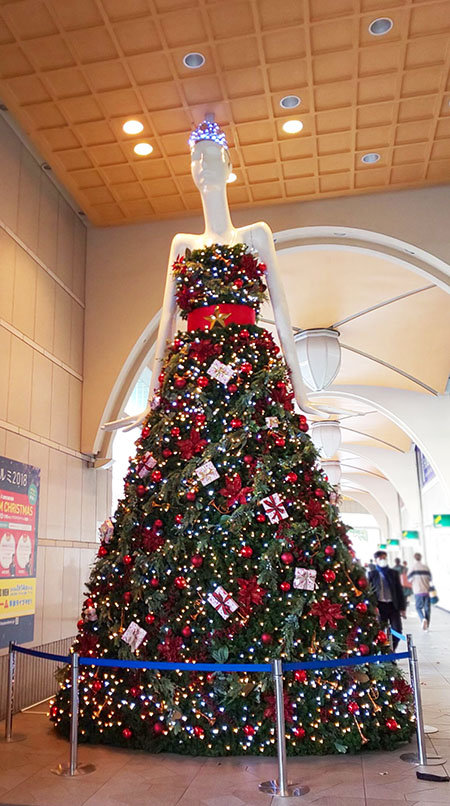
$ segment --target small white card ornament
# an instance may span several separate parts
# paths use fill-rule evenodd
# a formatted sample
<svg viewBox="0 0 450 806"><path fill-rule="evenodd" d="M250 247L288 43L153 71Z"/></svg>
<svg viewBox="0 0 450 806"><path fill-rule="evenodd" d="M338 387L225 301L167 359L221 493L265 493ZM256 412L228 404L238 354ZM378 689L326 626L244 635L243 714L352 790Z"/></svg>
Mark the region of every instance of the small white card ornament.
<svg viewBox="0 0 450 806"><path fill-rule="evenodd" d="M277 417L271 416L265 418L266 426L271 429L276 429L279 424L279 421Z"/></svg>
<svg viewBox="0 0 450 806"><path fill-rule="evenodd" d="M134 653L139 648L147 634L146 630L140 627L137 623L132 621L120 638L131 647L130 648Z"/></svg>
<svg viewBox="0 0 450 806"><path fill-rule="evenodd" d="M218 586L213 593L208 594L207 600L210 603L223 619L228 619L231 614L238 609L238 605L234 599L225 590L222 586Z"/></svg>
<svg viewBox="0 0 450 806"><path fill-rule="evenodd" d="M150 452L146 452L139 461L137 465L137 473L140 478L145 478L150 472L150 471L157 463L156 461Z"/></svg>
<svg viewBox="0 0 450 806"><path fill-rule="evenodd" d="M219 478L219 474L216 469L214 465L211 461L207 461L196 469L194 473L202 484L204 486L205 486Z"/></svg>
<svg viewBox="0 0 450 806"><path fill-rule="evenodd" d="M295 589L306 590L315 590L317 572L316 570L304 568L295 568L295 577L293 582L293 586Z"/></svg>
<svg viewBox="0 0 450 806"><path fill-rule="evenodd" d="M100 525L99 529L100 539L105 543L109 543L113 535L114 531L114 527L113 523L109 517Z"/></svg>
<svg viewBox="0 0 450 806"><path fill-rule="evenodd" d="M213 378L214 378L223 384L227 385L235 373L235 370L231 367L225 364L217 359L215 359L210 366L206 373Z"/></svg>
<svg viewBox="0 0 450 806"><path fill-rule="evenodd" d="M261 500L261 504L263 505L264 509L268 516L271 523L276 523L288 517L288 514L284 506L282 499L278 493L273 493L272 495L268 496Z"/></svg>

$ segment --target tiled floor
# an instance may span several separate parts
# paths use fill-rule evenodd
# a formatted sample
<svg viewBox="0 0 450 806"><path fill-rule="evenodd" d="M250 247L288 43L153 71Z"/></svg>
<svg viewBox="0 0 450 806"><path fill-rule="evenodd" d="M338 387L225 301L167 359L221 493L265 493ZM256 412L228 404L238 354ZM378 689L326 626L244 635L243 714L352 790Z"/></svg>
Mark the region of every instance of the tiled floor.
<svg viewBox="0 0 450 806"><path fill-rule="evenodd" d="M112 748L81 746L79 754L79 762L96 764L96 771L88 776L69 779L54 776L49 770L68 758L68 745L49 727L42 705L33 710L16 716L13 729L26 735L26 741L0 746L0 806L130 806L270 806L282 804L314 804L318 806L398 806L402 803L414 806L450 805L450 784L417 780L414 767L401 761L399 757L404 748L394 753L368 753L355 757L339 756L288 760L290 780L310 786L309 794L299 798L273 798L258 791L258 782L275 777L275 760L252 758L212 759L179 757L171 755L151 756ZM427 739L430 752L436 751L445 758L450 757L450 615L435 609L431 631L426 634L420 630L417 618L412 614L404 627L415 635L419 652L426 723L439 729Z"/></svg>

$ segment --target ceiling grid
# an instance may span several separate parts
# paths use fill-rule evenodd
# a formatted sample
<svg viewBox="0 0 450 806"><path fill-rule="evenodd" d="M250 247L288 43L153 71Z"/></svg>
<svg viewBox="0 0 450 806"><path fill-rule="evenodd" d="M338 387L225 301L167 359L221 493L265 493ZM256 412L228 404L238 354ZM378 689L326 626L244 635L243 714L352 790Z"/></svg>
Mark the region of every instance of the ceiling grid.
<svg viewBox="0 0 450 806"><path fill-rule="evenodd" d="M190 129L210 111L226 131L238 180L228 188L233 207L279 203L437 184L450 180L450 0L300 0L128 0L66 0L2 0L0 7L0 97L41 154L95 225L109 225L188 214L201 208L190 174L187 141ZM393 28L384 36L372 36L367 29L371 21L380 16L392 18ZM199 70L190 70L183 65L183 55L196 50L204 54L206 62ZM129 117L141 120L145 127L140 137L125 135L121 127ZM304 124L302 133L290 136L281 129L283 121L294 117ZM302 105L289 111L280 106L281 97L289 94L299 95ZM154 146L150 157L137 157L132 147L141 140ZM366 166L360 158L369 151L381 154L377 163Z"/></svg>

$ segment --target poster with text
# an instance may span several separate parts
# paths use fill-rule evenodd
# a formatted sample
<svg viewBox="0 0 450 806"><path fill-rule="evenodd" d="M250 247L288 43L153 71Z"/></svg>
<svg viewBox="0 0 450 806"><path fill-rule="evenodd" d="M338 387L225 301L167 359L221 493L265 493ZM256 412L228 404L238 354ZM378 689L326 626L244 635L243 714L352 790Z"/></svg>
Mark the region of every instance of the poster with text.
<svg viewBox="0 0 450 806"><path fill-rule="evenodd" d="M36 591L36 563L39 504L40 472L38 468L12 460L0 456L0 648L8 647L9 641L24 643L33 640Z"/></svg>

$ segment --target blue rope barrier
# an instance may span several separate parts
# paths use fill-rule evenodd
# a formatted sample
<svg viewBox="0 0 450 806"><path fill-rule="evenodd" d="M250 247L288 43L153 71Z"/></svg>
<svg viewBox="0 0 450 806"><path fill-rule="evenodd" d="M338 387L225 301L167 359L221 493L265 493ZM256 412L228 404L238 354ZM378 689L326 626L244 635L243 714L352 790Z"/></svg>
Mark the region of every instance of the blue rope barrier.
<svg viewBox="0 0 450 806"><path fill-rule="evenodd" d="M273 669L270 664L246 664L232 663L228 664L173 662L151 662L102 658L79 657L79 665L111 667L115 668L182 671L235 672L269 672ZM316 670L326 668L336 668L369 664L391 662L410 657L410 652L384 654L382 655L357 656L335 660L321 660L283 663L283 671L304 670ZM71 657L52 654L25 648L13 643L12 648L19 653L67 663L71 663Z"/></svg>
<svg viewBox="0 0 450 806"><path fill-rule="evenodd" d="M391 634L398 638L400 640L407 642L407 637L404 635L391 628L390 630Z"/></svg>

